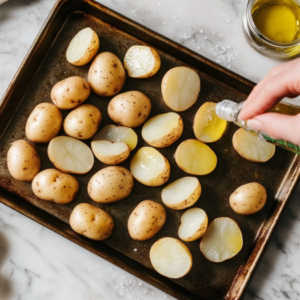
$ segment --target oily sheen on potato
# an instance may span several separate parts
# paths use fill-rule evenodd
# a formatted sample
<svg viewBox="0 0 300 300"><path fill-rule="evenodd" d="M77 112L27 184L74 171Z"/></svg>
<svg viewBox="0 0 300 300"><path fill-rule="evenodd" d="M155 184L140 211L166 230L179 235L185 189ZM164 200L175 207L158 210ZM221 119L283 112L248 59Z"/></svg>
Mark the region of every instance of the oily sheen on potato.
<svg viewBox="0 0 300 300"><path fill-rule="evenodd" d="M150 186L159 186L167 182L170 176L170 165L167 159L159 152L155 149L151 147L141 147L136 153L133 157L130 164L130 169L133 176L136 180L145 185Z"/></svg>
<svg viewBox="0 0 300 300"><path fill-rule="evenodd" d="M189 209L182 214L181 219L181 223L178 230L178 235L181 240L188 242L194 241L202 237L205 233L207 229L208 223L208 218L204 210L203 210L199 208L195 207Z"/></svg>
<svg viewBox="0 0 300 300"><path fill-rule="evenodd" d="M56 83L53 87L51 91L51 99L56 106L60 109L65 110L72 109L78 106L87 100L90 94L90 86L88 82L84 79L78 76L72 76Z"/></svg>
<svg viewBox="0 0 300 300"><path fill-rule="evenodd" d="M103 52L97 56L93 61L90 67L88 74L88 81L91 87L92 91L96 94L100 96L105 97L113 96L119 93L123 87L126 78L126 74L123 66L121 62L118 57L114 54L109 52Z"/></svg>
<svg viewBox="0 0 300 300"><path fill-rule="evenodd" d="M173 68L167 72L164 76L161 85L162 95L164 101L168 107L175 111L184 111L191 107L197 101L200 90L200 79L197 73L193 70L187 67L181 67L183 66Z"/></svg>
<svg viewBox="0 0 300 300"><path fill-rule="evenodd" d="M162 148L169 146L179 139L183 131L183 122L181 117L177 113L171 112L169 113L161 114L151 118L143 125L142 132L142 136L147 143L153 147Z"/></svg>
<svg viewBox="0 0 300 300"><path fill-rule="evenodd" d="M233 220L229 218L225 217L221 217L213 220L210 224L206 232L202 238L200 245L200 249L203 255L209 260L213 262L219 263L229 259L233 257L239 253L242 248L243 244L243 238L242 233L237 223Z"/></svg>
<svg viewBox="0 0 300 300"><path fill-rule="evenodd" d="M25 130L26 136L30 141L40 143L44 143L48 142L56 136L59 132L62 126L63 119L60 110L54 105L50 103L39 103L34 109L31 113L27 120Z"/></svg>
<svg viewBox="0 0 300 300"><path fill-rule="evenodd" d="M192 267L193 263L192 256L190 250L179 240L174 238L168 237L164 237L155 242L152 246L150 250L150 260L152 265L156 271L162 275L167 277L176 279L182 277L188 273Z"/></svg>
<svg viewBox="0 0 300 300"><path fill-rule="evenodd" d="M80 174L84 174L90 171L93 166L94 162L94 157L92 152L90 148L85 144L81 141L70 137L64 136L58 136L51 140L48 146L48 156L50 160L54 165L58 169L66 173Z"/></svg>
<svg viewBox="0 0 300 300"><path fill-rule="evenodd" d="M87 104L83 104L70 112L65 119L63 125L65 133L70 136L78 139L83 140L88 139L94 136L98 129L102 118L102 115L99 109L93 105Z"/></svg>
<svg viewBox="0 0 300 300"><path fill-rule="evenodd" d="M110 167L104 168L99 171L93 175L88 184L88 193L92 200L99 203L109 203L118 201L123 199L130 195L132 191L134 185L134 181L132 176L130 172L126 168L118 166L112 166Z"/></svg>
<svg viewBox="0 0 300 300"><path fill-rule="evenodd" d="M43 200L54 202L60 204L66 204L74 200L77 194L79 189L79 185L77 179L73 176L69 174L64 173L56 169L46 169L36 175L32 182L32 190L35 195L39 198Z"/></svg>
<svg viewBox="0 0 300 300"><path fill-rule="evenodd" d="M7 153L7 166L10 174L14 178L20 181L30 181L40 172L41 166L41 161L38 153L34 147L28 142L24 140L18 140L13 142Z"/></svg>
<svg viewBox="0 0 300 300"><path fill-rule="evenodd" d="M99 208L89 204L85 203L79 203L73 210L70 216L69 223L72 229L76 232L92 240L101 241L108 238L112 233L114 227L114 223L113 219L110 214Z"/></svg>
<svg viewBox="0 0 300 300"><path fill-rule="evenodd" d="M205 144L197 140L190 139L183 142L179 145L175 153L175 160L178 166L184 171L189 174L194 175L205 175L211 173L215 169L217 162L217 158L215 154L211 148Z"/></svg>
<svg viewBox="0 0 300 300"><path fill-rule="evenodd" d="M99 48L100 44L98 36L95 31L88 27L83 29L76 34L71 41L67 49L66 56L67 61L72 64L77 66L81 66L86 64L92 60L97 53Z"/></svg>
<svg viewBox="0 0 300 300"><path fill-rule="evenodd" d="M138 45L139 46L133 46L128 49L125 55L124 60L124 65L125 69L127 69L129 77L136 78L147 78L152 76L156 74L160 68L161 62L159 55L155 49L151 47Z"/></svg>
<svg viewBox="0 0 300 300"><path fill-rule="evenodd" d="M130 215L128 222L128 230L130 235L132 239L140 241L144 241L149 239L153 237L162 228L165 223L166 219L166 214L165 210L162 205L154 201L150 200L144 200L137 205Z"/></svg>
<svg viewBox="0 0 300 300"><path fill-rule="evenodd" d="M126 143L129 147L130 151L134 150L137 144L138 139L137 135L133 129L126 127L122 126L108 125L100 129L93 138L93 142L95 141L99 141L103 140L110 141L115 143L118 142L122 142Z"/></svg>
<svg viewBox="0 0 300 300"><path fill-rule="evenodd" d="M139 126L145 122L151 110L151 104L150 100L147 96L142 93L138 91L129 91L131 92L126 92L118 95L113 98L110 102L108 106L108 114L111 119L115 122L121 125L134 128Z"/></svg>
<svg viewBox="0 0 300 300"><path fill-rule="evenodd" d="M165 187L162 191L162 200L165 205L175 210L179 210L184 209L193 205L197 202L201 194L201 186L199 180L195 177L183 177L176 180Z"/></svg>

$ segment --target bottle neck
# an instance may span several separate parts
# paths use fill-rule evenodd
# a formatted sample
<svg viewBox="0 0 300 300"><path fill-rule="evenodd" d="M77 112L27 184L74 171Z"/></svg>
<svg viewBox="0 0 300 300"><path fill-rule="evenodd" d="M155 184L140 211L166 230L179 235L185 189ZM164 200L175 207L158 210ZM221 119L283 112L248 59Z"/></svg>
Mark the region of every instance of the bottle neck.
<svg viewBox="0 0 300 300"><path fill-rule="evenodd" d="M220 102L219 102L216 107L216 113L218 117L227 121L232 122L239 122L238 116L243 106L244 102L238 103L234 102L230 100L224 100Z"/></svg>

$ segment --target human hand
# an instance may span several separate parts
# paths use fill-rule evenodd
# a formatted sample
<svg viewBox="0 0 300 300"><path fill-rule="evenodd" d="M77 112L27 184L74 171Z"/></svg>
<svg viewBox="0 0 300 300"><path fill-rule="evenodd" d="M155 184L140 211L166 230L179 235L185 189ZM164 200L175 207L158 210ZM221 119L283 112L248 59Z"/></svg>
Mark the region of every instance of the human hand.
<svg viewBox="0 0 300 300"><path fill-rule="evenodd" d="M254 88L245 102L239 117L242 120L247 120L247 124L251 129L262 131L266 133L272 138L285 140L300 146L300 114L292 116L274 113L264 113L271 108L284 97L294 97L300 95L300 58L298 58L273 68L261 82Z"/></svg>

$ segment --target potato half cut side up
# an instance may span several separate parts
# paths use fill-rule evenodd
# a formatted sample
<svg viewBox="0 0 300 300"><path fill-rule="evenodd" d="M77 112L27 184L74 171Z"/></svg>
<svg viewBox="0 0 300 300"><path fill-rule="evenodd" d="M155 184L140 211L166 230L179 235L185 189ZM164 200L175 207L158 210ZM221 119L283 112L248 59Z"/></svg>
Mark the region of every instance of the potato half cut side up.
<svg viewBox="0 0 300 300"><path fill-rule="evenodd" d="M267 161L271 159L275 152L276 146L274 145L259 139L258 137L251 134L247 132L243 128L237 130L234 135L232 141L233 141L233 145L238 154L249 161L262 163Z"/></svg>
<svg viewBox="0 0 300 300"><path fill-rule="evenodd" d="M67 49L66 56L68 62L72 64L77 66L81 66L86 64L92 60L97 53L99 48L100 43L98 36L95 31L90 28L84 28L75 35L71 41Z"/></svg>
<svg viewBox="0 0 300 300"><path fill-rule="evenodd" d="M164 276L171 278L178 278L182 277L187 274L190 270L193 264L192 256L189 249L179 240L170 237L166 237L160 239L153 244L150 250L150 260L152 265L157 272Z"/></svg>
<svg viewBox="0 0 300 300"><path fill-rule="evenodd" d="M219 263L229 259L237 255L242 248L243 244L243 238L242 233L237 223L233 220L229 218L225 217L221 217L213 220L210 224L200 243L200 249L203 255L209 260L213 262Z"/></svg>
<svg viewBox="0 0 300 300"><path fill-rule="evenodd" d="M171 183L165 187L162 191L162 200L165 205L175 210L179 210L184 209L191 206L195 204L199 198L201 194L201 186L199 180L195 177L183 177Z"/></svg>
<svg viewBox="0 0 300 300"><path fill-rule="evenodd" d="M51 140L48 146L48 157L55 167L62 171L67 173L80 174L84 174L90 171L93 166L94 162L94 157L92 152L90 148L83 142L73 138L64 136L58 136Z"/></svg>
<svg viewBox="0 0 300 300"><path fill-rule="evenodd" d="M127 51L125 55L124 62L124 66L127 70L130 77L135 78L147 78L155 75L158 71L161 65L161 61L159 56L156 50L150 47L146 46L131 46Z"/></svg>

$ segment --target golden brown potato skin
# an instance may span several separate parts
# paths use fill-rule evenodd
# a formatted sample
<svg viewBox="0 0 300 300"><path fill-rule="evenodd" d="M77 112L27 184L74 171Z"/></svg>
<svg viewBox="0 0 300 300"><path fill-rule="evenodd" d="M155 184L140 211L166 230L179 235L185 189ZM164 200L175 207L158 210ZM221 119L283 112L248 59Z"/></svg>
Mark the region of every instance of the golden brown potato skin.
<svg viewBox="0 0 300 300"><path fill-rule="evenodd" d="M95 135L100 125L102 117L100 110L96 107L92 105L88 104L83 104L71 111L67 116L64 121L63 125L65 133L70 136L78 139L83 140L88 139Z"/></svg>
<svg viewBox="0 0 300 300"><path fill-rule="evenodd" d="M112 218L108 213L103 210L99 208L86 203L81 203L76 206L73 210L70 216L69 222L72 229L76 232L90 239L100 241L108 238L111 234L114 226L114 222Z"/></svg>
<svg viewBox="0 0 300 300"><path fill-rule="evenodd" d="M92 63L89 70L88 75L88 81L90 85L93 92L100 96L107 97L115 95L120 92L124 85L126 77L126 73L122 64L118 57L112 53L108 52L103 52L97 56Z"/></svg>
<svg viewBox="0 0 300 300"><path fill-rule="evenodd" d="M115 122L121 125L132 128L137 127L141 125L145 122L149 115L151 110L151 102L149 98L141 92L137 91L129 91L131 92L126 92L118 95L113 98L110 102L108 106L108 114L111 119Z"/></svg>
<svg viewBox="0 0 300 300"><path fill-rule="evenodd" d="M28 142L24 140L16 140L12 145L8 151L7 156L7 163L8 169L12 177L20 181L31 181L40 171L41 167L41 163L39 155L35 148Z"/></svg>
<svg viewBox="0 0 300 300"><path fill-rule="evenodd" d="M46 169L36 175L32 182L32 190L35 195L39 198L43 200L50 201L60 204L66 204L74 200L77 194L79 189L79 185L77 179L73 176L69 174L64 173L56 169Z"/></svg>
<svg viewBox="0 0 300 300"><path fill-rule="evenodd" d="M132 191L134 185L134 181L132 175L129 170L123 167L117 166L112 166L103 169L97 172L90 180L88 184L88 193L91 198L96 202L101 203L109 203L118 201L123 199L130 195Z"/></svg>
<svg viewBox="0 0 300 300"><path fill-rule="evenodd" d="M26 136L30 141L40 143L44 143L48 142L56 136L57 136L62 126L63 119L60 111L54 104L48 103L39 103L34 109L31 113L27 120L25 130Z"/></svg>
<svg viewBox="0 0 300 300"><path fill-rule="evenodd" d="M90 86L88 82L84 79L78 76L74 76L65 79L59 82L54 85L51 91L51 99L56 106L61 109L64 110L72 109L78 106L87 100L90 94Z"/></svg>
<svg viewBox="0 0 300 300"><path fill-rule="evenodd" d="M162 205L158 203L151 200L145 200L138 204L131 214L128 221L128 230L130 235L132 239L140 241L144 241L149 239L153 237L163 226L166 220L166 214L165 210Z"/></svg>

